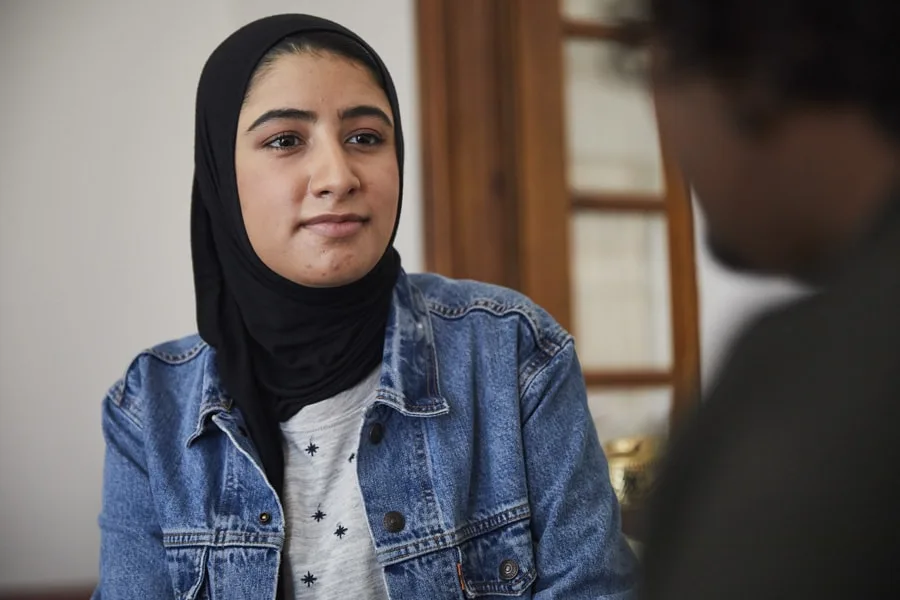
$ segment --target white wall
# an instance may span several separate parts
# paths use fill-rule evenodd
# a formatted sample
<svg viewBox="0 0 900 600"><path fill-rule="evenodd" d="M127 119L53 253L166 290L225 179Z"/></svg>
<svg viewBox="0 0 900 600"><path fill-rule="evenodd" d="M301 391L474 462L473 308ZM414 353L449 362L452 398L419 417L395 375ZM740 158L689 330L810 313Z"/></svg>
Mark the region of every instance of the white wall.
<svg viewBox="0 0 900 600"><path fill-rule="evenodd" d="M97 530L103 448L99 421L100 399L137 351L154 343L195 330L188 227L192 166L194 90L203 62L218 42L240 25L261 15L283 12L308 12L330 17L357 31L380 52L396 80L406 134L407 151L404 211L397 242L408 270L422 269L418 111L412 0L290 0L259 2L232 0L155 0L151 2L108 0L1 0L0 5L0 313L0 589L35 583L90 582L96 578Z"/></svg>
<svg viewBox="0 0 900 600"><path fill-rule="evenodd" d="M0 337L0 589L29 584L91 582L96 576L97 530L103 446L99 422L99 400L138 349L194 330L193 298L189 256L188 213L191 175L194 89L203 61L218 42L239 25L265 14L306 11L335 19L358 31L381 53L396 79L406 133L407 154L404 214L397 242L409 271L421 270L423 263L420 195L421 177L413 13L413 0L268 0L116 1L0 0ZM702 247L699 256L704 356L707 374L735 325L764 302L791 292L788 285L735 278L714 267Z"/></svg>

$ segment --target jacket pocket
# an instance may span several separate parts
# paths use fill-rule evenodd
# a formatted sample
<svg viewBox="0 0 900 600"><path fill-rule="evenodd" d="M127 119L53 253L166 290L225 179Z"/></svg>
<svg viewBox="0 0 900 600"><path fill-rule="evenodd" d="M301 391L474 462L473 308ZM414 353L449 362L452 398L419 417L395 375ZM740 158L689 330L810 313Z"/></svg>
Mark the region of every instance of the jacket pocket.
<svg viewBox="0 0 900 600"><path fill-rule="evenodd" d="M176 600L205 600L209 598L206 589L206 577L209 548L205 546L189 547L170 547L166 549L167 562L173 585Z"/></svg>
<svg viewBox="0 0 900 600"><path fill-rule="evenodd" d="M530 527L530 520L526 519L502 527L469 540L459 546L460 558L460 573L466 596L470 598L484 598L493 596L510 597L524 596L537 577Z"/></svg>

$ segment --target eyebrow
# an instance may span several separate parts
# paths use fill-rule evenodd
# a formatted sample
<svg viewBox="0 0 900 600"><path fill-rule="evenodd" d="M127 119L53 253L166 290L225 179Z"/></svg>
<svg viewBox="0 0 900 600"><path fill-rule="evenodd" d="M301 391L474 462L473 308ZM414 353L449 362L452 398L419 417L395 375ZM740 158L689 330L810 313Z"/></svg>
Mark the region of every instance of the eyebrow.
<svg viewBox="0 0 900 600"><path fill-rule="evenodd" d="M270 121L283 119L296 120L314 123L318 120L318 115L312 111L289 108L280 108L267 111L255 120L247 130L248 134ZM377 118L389 127L393 127L392 121L384 111L377 107L369 105L359 105L340 111L339 116L341 120L347 120L368 116Z"/></svg>
<svg viewBox="0 0 900 600"><path fill-rule="evenodd" d="M361 117L376 117L389 127L393 127L393 123L386 113L377 107L369 105L360 105L343 110L340 113L341 120L348 120Z"/></svg>

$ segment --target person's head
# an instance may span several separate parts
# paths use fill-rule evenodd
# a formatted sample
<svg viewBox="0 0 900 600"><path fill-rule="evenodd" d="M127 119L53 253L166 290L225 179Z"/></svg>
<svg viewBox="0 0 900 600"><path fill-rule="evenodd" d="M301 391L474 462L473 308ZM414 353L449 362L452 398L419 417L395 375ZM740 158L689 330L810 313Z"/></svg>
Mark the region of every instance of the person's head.
<svg viewBox="0 0 900 600"><path fill-rule="evenodd" d="M234 155L237 188L246 233L256 254L272 270L297 284L314 287L341 286L360 279L374 267L386 250L394 232L400 192L400 178L393 123L395 119L376 65L365 49L346 36L332 32L312 32L285 38L262 58L250 81L238 119Z"/></svg>
<svg viewBox="0 0 900 600"><path fill-rule="evenodd" d="M896 0L646 0L644 30L651 47L651 70L662 136L693 188L707 218L709 242L720 258L733 266L762 271L799 274L841 248L874 213L897 176L900 135L900 5Z"/></svg>
<svg viewBox="0 0 900 600"><path fill-rule="evenodd" d="M198 87L193 230L195 278L210 278L210 284L198 281L198 287L214 289L212 282L222 277L246 313L248 303L259 302L259 284L282 297L314 298L313 289L336 289L359 284L342 292L340 298L358 295L376 279L388 287L399 267L399 257L393 247L402 198L403 139L396 93L388 70L372 48L350 30L330 21L307 15L275 15L245 25L220 44L206 62Z"/></svg>

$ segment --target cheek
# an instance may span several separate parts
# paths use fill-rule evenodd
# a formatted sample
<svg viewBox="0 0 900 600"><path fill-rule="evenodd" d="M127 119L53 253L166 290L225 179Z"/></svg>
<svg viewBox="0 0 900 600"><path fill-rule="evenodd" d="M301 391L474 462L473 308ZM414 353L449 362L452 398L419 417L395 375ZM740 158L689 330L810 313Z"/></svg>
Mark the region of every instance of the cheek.
<svg viewBox="0 0 900 600"><path fill-rule="evenodd" d="M658 89L655 96L660 137L666 158L675 162L686 176L693 181L696 177L695 170L695 165L702 162L697 155L702 152L695 125L692 121L694 116L690 110L686 110L683 100L678 93Z"/></svg>
<svg viewBox="0 0 900 600"><path fill-rule="evenodd" d="M736 131L729 126L721 112L721 107L711 105L709 101L694 94L673 92L658 95L661 138L665 140L667 155L678 163L688 183L696 193L706 213L715 221L719 212L732 213L735 207L739 208L745 204L743 198L749 194L753 185L752 179L744 176L747 170L746 153Z"/></svg>
<svg viewBox="0 0 900 600"><path fill-rule="evenodd" d="M236 169L237 183L241 209L245 227L255 246L258 241L275 239L290 231L295 211L294 205L298 184L295 178L287 177L277 169L273 169L271 165L247 163Z"/></svg>
<svg viewBox="0 0 900 600"><path fill-rule="evenodd" d="M395 161L390 161L382 164L374 165L369 174L369 191L370 205L377 222L377 229L382 236L389 238L392 232L396 221L400 191L399 173Z"/></svg>

